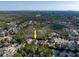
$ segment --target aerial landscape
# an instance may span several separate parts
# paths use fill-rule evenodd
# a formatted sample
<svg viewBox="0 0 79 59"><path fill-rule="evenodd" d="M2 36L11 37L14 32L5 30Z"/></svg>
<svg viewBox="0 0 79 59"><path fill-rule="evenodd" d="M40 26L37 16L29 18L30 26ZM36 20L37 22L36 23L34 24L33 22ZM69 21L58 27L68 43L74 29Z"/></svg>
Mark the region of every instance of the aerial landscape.
<svg viewBox="0 0 79 59"><path fill-rule="evenodd" d="M71 2L66 2L65 4L64 2L0 2L0 57L79 57L79 12L78 9L79 9L79 7L78 7L79 5L77 5L79 2L72 2L72 4L70 4ZM22 7L23 8L23 4L26 4L26 3L29 4L29 3L33 3L32 6L31 5L29 6L30 8L28 8L28 6L25 5L24 7L25 9L20 9ZM59 5L57 7L54 8L53 6L55 6L54 4L53 5L51 3L55 3L56 5ZM52 5L51 7L53 7L54 9L50 8L50 10L49 10L49 7L50 7L49 4ZM76 7L73 7L73 5L72 5L73 3L76 3L76 5L75 5ZM64 7L62 8L62 4L63 6L68 7L68 8L65 8ZM43 3L48 3L48 7L47 4L43 4ZM47 8L44 9L45 6L47 6ZM34 3L37 3L35 5L33 5ZM66 4L69 4L69 5L66 6ZM34 6L37 5L35 8ZM57 8L55 11L54 9ZM5 7L5 5L8 7ZM21 7L18 7L18 6L21 6ZM70 7L73 7L73 8L70 8ZM32 10L30 8L33 8ZM74 9L77 8L77 10ZM7 3L7 5L5 3ZM20 3L22 4L20 5ZM15 6L15 4L17 5ZM41 7L43 5L43 7ZM27 7L26 9L25 7ZM35 9L37 7L37 9ZM4 6L3 3L4 3ZM8 3L10 3L8 4ZM1 7L1 6L3 6ZM42 9L43 8L43 10ZM2 4L1 4L2 3ZM33 7L32 7L33 6ZM59 6L59 7L58 7ZM40 7L40 8L39 8ZM58 8L57 7L58 7ZM60 7L60 8L59 7ZM13 9L12 9L13 8ZM27 9L28 8L28 9ZM48 8L48 9L47 8ZM59 9L58 9L59 8ZM70 8L70 9L69 8ZM27 10L26 10L27 9ZM34 10L35 9L35 10ZM39 9L39 10L38 10Z"/></svg>

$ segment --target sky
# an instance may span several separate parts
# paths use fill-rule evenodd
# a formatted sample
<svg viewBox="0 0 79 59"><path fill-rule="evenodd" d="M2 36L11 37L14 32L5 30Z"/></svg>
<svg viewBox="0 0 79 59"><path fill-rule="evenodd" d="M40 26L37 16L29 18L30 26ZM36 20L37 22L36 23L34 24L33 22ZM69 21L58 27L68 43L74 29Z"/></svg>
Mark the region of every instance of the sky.
<svg viewBox="0 0 79 59"><path fill-rule="evenodd" d="M11 10L70 10L79 11L79 2L77 1L0 1L0 10L3 11L8 10L6 11Z"/></svg>

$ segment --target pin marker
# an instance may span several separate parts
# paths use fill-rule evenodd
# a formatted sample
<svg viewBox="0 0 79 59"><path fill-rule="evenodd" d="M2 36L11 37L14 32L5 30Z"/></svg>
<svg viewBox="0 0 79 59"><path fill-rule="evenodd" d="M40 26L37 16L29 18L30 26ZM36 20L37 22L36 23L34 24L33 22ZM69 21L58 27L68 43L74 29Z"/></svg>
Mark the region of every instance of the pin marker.
<svg viewBox="0 0 79 59"><path fill-rule="evenodd" d="M35 28L34 29L34 39L35 41L37 36Z"/></svg>

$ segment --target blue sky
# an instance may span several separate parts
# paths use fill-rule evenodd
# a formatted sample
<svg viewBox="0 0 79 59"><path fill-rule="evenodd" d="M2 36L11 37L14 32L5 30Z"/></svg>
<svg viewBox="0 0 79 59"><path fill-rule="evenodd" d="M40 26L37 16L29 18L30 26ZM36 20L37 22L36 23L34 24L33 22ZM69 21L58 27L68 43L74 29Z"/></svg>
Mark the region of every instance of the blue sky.
<svg viewBox="0 0 79 59"><path fill-rule="evenodd" d="M58 1L60 2L56 1L58 2L54 1L46 1L48 2L44 1L0 1L0 10L75 10L75 11L79 10L79 2L77 0L76 2L72 1Z"/></svg>

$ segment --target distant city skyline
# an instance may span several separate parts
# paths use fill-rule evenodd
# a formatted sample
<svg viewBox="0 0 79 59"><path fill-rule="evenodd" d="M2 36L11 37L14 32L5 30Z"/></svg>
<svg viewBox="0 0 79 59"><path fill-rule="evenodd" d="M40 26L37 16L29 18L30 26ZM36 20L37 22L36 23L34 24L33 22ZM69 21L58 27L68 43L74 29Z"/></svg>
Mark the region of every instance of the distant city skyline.
<svg viewBox="0 0 79 59"><path fill-rule="evenodd" d="M79 1L0 1L0 11L6 11L19 10L56 10L57 11L61 10L63 10L61 11L66 10L79 11Z"/></svg>

